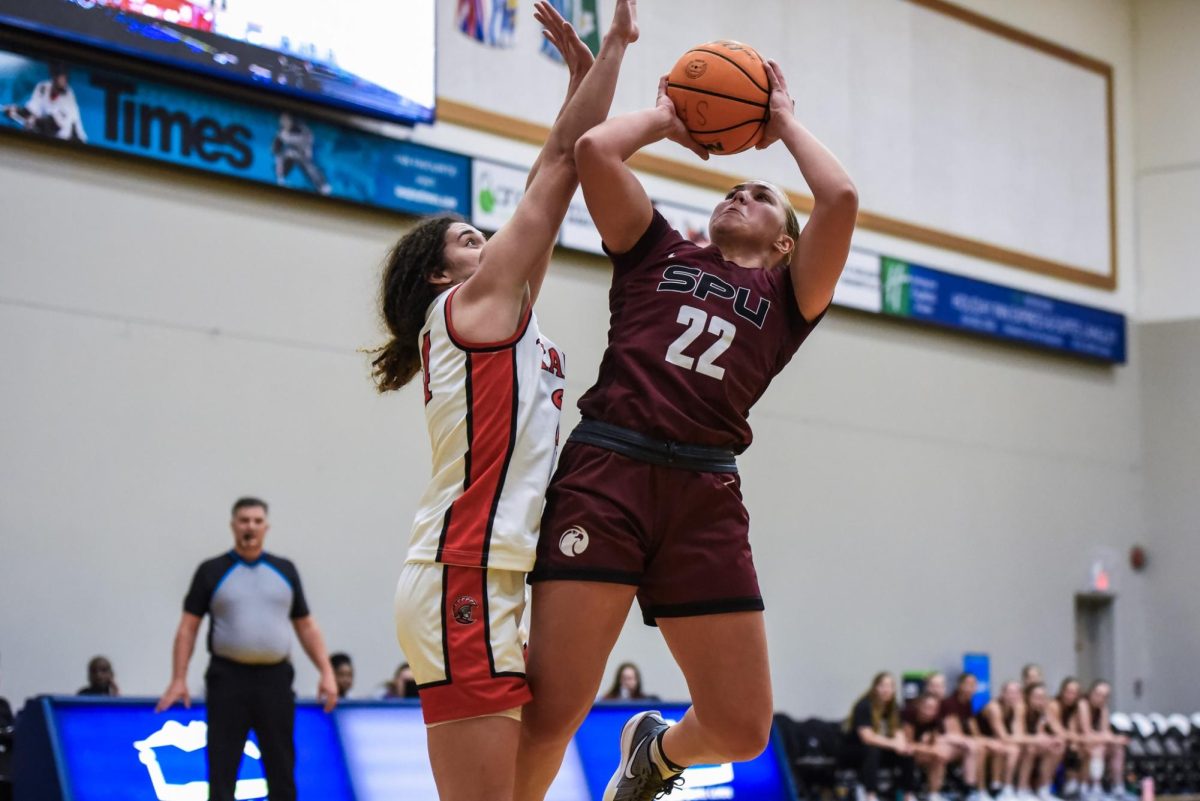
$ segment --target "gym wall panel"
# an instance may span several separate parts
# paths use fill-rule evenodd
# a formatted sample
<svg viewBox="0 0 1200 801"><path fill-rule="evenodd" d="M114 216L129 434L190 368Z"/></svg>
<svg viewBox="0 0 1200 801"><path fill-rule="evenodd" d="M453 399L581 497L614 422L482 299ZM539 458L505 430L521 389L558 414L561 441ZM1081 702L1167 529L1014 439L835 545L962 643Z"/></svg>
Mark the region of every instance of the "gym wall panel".
<svg viewBox="0 0 1200 801"><path fill-rule="evenodd" d="M1200 219L1200 104L1195 103L1195 86L1200 77L1200 56L1194 44L1200 37L1200 5L1174 0L1150 0L1136 4L1137 80L1137 228L1139 286L1138 315L1149 322L1200 318L1200 283L1195 265L1200 242L1195 220Z"/></svg>
<svg viewBox="0 0 1200 801"><path fill-rule="evenodd" d="M1114 213L1116 199L1110 160L1111 71L1107 64L994 25L991 31L929 7L940 3L855 0L851 2L760 3L752 15L735 5L707 2L693 3L683 20L668 3L642 7L642 39L626 55L626 75L657 76L667 71L678 54L700 41L728 37L748 42L785 65L797 103L797 114L842 158L859 185L866 226L874 215L884 227L900 222L1005 251L994 258L1012 266L1110 289L1115 284ZM453 6L443 6L439 24L450 32L438 57L445 80L438 86L441 96L544 125L551 121L561 95L562 72L530 44L537 33L525 18L520 21L515 49L488 48L454 32ZM785 151L775 149L710 161L705 167L767 177L803 193L804 187ZM655 80L625 81L618 90L614 111L626 111L653 104ZM698 167L701 163L668 142L648 150ZM510 91L517 83L530 89L520 94Z"/></svg>
<svg viewBox="0 0 1200 801"><path fill-rule="evenodd" d="M1190 712L1200 710L1200 688L1195 679L1200 643L1195 622L1200 619L1200 595L1196 591L1196 572L1200 562L1200 496L1196 491L1200 467L1200 418L1197 414L1197 399L1200 395L1200 320L1173 321L1141 325L1140 357L1144 365L1145 397L1143 420L1146 442L1146 518L1145 535L1149 557L1145 574L1151 613L1148 622L1153 670L1149 680L1151 697L1162 699L1157 709Z"/></svg>
<svg viewBox="0 0 1200 801"><path fill-rule="evenodd" d="M0 361L5 371L0 434L0 692L14 700L39 691L70 691L83 684L85 660L97 652L112 657L124 693L157 694L168 681L171 639L189 574L199 560L228 547L227 505L240 492L258 492L273 502L270 547L295 559L331 648L349 650L358 664L358 692L369 693L401 659L392 634L391 597L416 499L428 475L428 451L417 392L373 395L360 346L377 343L374 288L384 250L410 221L364 210L6 137L0 143ZM778 707L794 714L842 715L876 668L954 668L963 649L990 651L997 679L1036 659L1053 678L1074 670L1072 598L1095 548L1125 550L1143 531L1140 363L1109 370L835 310L752 414L757 442L742 462L766 600ZM578 420L573 404L593 380L604 342L608 270L602 260L560 251L537 309L546 329L567 352L570 378L563 429ZM970 6L1102 58L1117 67L1117 98L1130 57L1126 3L977 2ZM555 97L506 90L506 113L549 122L565 77L547 62L478 61L443 23L442 91L449 95L451 74L507 70L510 87L546 87ZM1154 706L1157 698L1132 699L1132 681L1149 675L1144 577L1120 575L1117 604L1117 701L1128 708ZM699 29L668 19L670 3L642 3L647 31L674 39L631 50L626 74L617 105L632 108L651 102L656 63L698 40ZM651 691L674 698L687 690L658 633L635 622L622 635L611 664L631 657L642 665ZM1015 285L1017 272L920 247L896 254ZM1031 274L1034 290L1094 303L1101 292ZM1118 175L1131 174L1131 110L1118 102ZM1132 248L1130 182L1121 180L1119 246ZM445 126L414 133L474 145L487 140L459 127ZM745 5L710 14L704 25L734 33ZM494 156L528 164L532 147L508 142ZM311 695L316 676L298 651L298 691ZM816 3L825 16L849 13L850 4ZM1113 304L1126 310L1130 283L1123 278ZM193 659L192 688L199 691L204 659ZM524 18L517 36L536 36Z"/></svg>

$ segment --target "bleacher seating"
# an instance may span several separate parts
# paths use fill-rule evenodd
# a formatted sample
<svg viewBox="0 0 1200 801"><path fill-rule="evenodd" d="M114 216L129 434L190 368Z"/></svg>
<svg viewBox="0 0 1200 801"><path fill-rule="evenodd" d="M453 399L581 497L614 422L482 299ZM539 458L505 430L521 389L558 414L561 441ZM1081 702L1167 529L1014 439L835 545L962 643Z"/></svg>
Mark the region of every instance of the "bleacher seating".
<svg viewBox="0 0 1200 801"><path fill-rule="evenodd" d="M1110 721L1112 730L1129 738L1126 769L1133 785L1138 786L1143 778L1153 778L1157 796L1200 797L1200 715L1170 714L1113 713ZM845 735L841 722L812 718L798 722L783 714L776 714L775 719L792 771L800 799L841 798L852 797L855 784L854 769L845 762ZM949 781L946 795L953 797L962 795L965 788L960 781Z"/></svg>

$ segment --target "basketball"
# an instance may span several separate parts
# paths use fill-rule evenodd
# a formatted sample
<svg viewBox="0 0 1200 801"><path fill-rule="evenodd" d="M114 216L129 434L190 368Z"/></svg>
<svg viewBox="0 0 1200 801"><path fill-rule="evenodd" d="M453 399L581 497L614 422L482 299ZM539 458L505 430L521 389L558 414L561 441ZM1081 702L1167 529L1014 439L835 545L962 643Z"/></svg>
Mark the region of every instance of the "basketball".
<svg viewBox="0 0 1200 801"><path fill-rule="evenodd" d="M768 117L770 86L764 61L752 47L736 41L724 40L699 45L687 51L676 63L669 74L667 92L692 137L713 155L731 155L753 147L761 140Z"/></svg>

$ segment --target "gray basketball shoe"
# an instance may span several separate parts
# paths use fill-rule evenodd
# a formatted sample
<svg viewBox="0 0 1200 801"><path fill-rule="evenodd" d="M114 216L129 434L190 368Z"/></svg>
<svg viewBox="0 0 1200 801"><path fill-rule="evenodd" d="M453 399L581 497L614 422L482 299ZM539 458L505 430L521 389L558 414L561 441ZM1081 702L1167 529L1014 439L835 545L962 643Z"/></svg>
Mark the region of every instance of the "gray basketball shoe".
<svg viewBox="0 0 1200 801"><path fill-rule="evenodd" d="M668 725L657 711L647 711L632 717L624 726L621 737L621 760L603 795L603 801L652 801L669 794L683 783L682 775L678 774L664 779L651 757L651 745L661 732L667 729Z"/></svg>

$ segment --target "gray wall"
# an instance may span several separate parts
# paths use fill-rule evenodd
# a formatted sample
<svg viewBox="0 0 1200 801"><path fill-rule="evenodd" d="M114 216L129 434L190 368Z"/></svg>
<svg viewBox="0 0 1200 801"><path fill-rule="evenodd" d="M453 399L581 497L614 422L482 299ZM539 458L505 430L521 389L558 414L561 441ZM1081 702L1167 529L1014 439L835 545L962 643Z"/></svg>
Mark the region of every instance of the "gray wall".
<svg viewBox="0 0 1200 801"><path fill-rule="evenodd" d="M1200 594L1197 590L1197 572L1200 567L1200 440L1200 359L1200 319L1179 322L1142 325L1140 350L1146 391L1143 413L1146 448L1146 536L1149 559L1146 574L1148 604L1153 613L1149 621L1153 663L1152 696L1171 700L1172 705L1191 710L1200 709L1200 686L1196 680L1196 666L1200 651Z"/></svg>
<svg viewBox="0 0 1200 801"><path fill-rule="evenodd" d="M1194 223L1200 215L1200 105L1195 102L1194 88L1200 77L1200 54L1194 44L1200 37L1200 5L1188 0L1140 0L1135 6L1137 160L1139 315L1143 320L1163 321L1200 318L1200 273L1194 266L1195 255L1200 248L1200 228Z"/></svg>
<svg viewBox="0 0 1200 801"><path fill-rule="evenodd" d="M259 493L273 503L270 547L296 559L331 647L355 654L363 692L387 676L400 658L392 633L391 599L415 502L428 473L428 449L416 392L376 397L358 347L378 342L373 296L380 258L407 221L378 213L0 137L0 356L4 385L0 433L0 691L16 701L34 692L76 690L91 654L109 654L126 694L158 694L168 679L170 641L189 574L199 560L229 547L228 505L238 493ZM765 592L779 707L797 714L840 715L877 669L953 668L964 650L989 651L999 680L1037 659L1053 680L1074 669L1073 600L1098 554L1117 567L1116 655L1118 703L1128 708L1195 706L1184 668L1200 655L1193 631L1161 614L1188 602L1187 555L1195 553L1182 469L1191 466L1183 422L1163 429L1157 407L1196 384L1163 384L1189 352L1153 330L1125 367L1104 368L834 310L752 414L758 442L742 460L755 549ZM1134 272L1132 10L1126 1L979 0L968 5L1116 64L1120 278L1113 305L1130 312L1139 276ZM569 408L594 377L604 339L608 270L601 260L560 252L538 309L544 327L570 354ZM655 631L633 622L612 657L640 661L651 689L665 696L683 695L683 682ZM1155 561L1144 575L1119 568L1129 544L1148 541ZM297 687L310 694L316 675L303 665ZM993 266L997 279L1020 285L1026 277ZM198 691L203 659L195 659L191 676ZM1143 699L1130 692L1138 677L1147 681ZM1181 399L1167 410L1182 417L1189 408Z"/></svg>
<svg viewBox="0 0 1200 801"><path fill-rule="evenodd" d="M156 694L168 680L170 640L187 580L197 560L228 548L227 505L239 492L259 492L273 503L272 547L297 560L330 645L357 656L363 685L383 679L400 657L391 636L390 601L416 496L427 475L428 453L416 394L375 397L358 347L377 341L372 297L379 258L400 227L396 220L330 204L7 139L0 141L0 182L6 186L5 253L0 280L0 351L6 374L0 518L4 689L11 696L76 689L90 655L108 653L126 693ZM755 543L767 598L779 707L800 713L838 714L877 668L953 667L963 649L990 651L999 677L1036 658L1055 676L1073 669L1071 602L1095 547L1125 547L1141 526L1139 367L1102 368L834 312L753 412L758 442L743 461ZM594 376L604 338L607 273L601 261L562 252L538 308L543 324L570 354L572 401ZM677 697L685 687L654 631L634 625L613 656L640 660L655 691ZM1118 621L1118 670L1132 678L1143 631ZM298 686L306 693L316 677L305 667ZM1141 614L1122 596L1118 613ZM191 672L198 690L201 658Z"/></svg>

